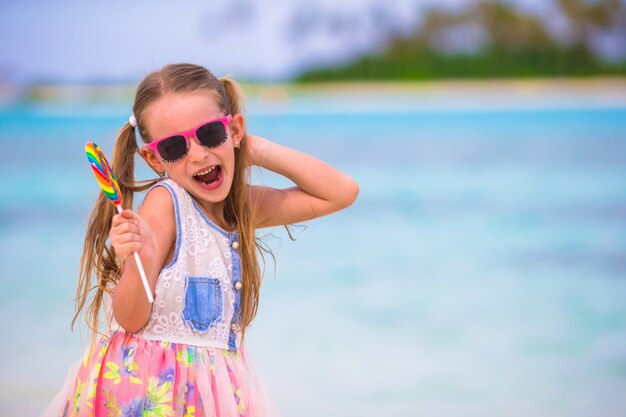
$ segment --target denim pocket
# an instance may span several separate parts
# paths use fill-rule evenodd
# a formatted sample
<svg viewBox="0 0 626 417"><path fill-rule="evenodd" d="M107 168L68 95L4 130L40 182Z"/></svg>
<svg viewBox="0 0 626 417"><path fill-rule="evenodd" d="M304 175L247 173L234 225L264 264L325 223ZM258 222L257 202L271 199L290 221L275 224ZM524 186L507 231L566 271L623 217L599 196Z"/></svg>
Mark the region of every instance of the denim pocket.
<svg viewBox="0 0 626 417"><path fill-rule="evenodd" d="M202 332L206 331L209 327L221 317L222 311L222 296L218 278L194 277L188 277L185 295L185 303L183 313L183 319L194 328Z"/></svg>

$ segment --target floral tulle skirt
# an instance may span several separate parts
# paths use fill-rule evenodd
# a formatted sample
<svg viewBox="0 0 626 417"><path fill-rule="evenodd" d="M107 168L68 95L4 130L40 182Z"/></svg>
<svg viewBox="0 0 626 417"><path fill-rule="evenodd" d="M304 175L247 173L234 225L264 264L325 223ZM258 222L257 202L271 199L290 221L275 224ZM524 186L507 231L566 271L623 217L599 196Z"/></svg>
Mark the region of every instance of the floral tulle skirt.
<svg viewBox="0 0 626 417"><path fill-rule="evenodd" d="M88 352L79 366L75 378L68 386L61 416L72 416L167 417L171 416L200 417L269 417L277 414L267 397L261 383L242 348L235 353L228 350L196 347L184 344L148 340L119 331L108 337L102 338L93 351Z"/></svg>

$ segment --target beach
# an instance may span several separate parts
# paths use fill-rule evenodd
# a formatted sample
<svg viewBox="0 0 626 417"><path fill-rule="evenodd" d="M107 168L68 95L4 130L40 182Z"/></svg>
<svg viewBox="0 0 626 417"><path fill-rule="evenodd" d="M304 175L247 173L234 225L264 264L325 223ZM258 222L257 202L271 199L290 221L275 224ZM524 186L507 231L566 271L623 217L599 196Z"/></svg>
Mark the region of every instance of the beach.
<svg viewBox="0 0 626 417"><path fill-rule="evenodd" d="M350 209L295 227L293 242L283 228L260 229L278 261L267 265L258 315L245 343L276 402L286 416L487 416L623 416L626 410L626 306L626 78L582 80L520 80L411 83L353 83L310 85L245 85L249 131L323 159L354 177L362 192ZM0 415L37 415L60 387L69 366L80 358L82 349L79 331L70 332L76 282L87 218L99 191L84 157L83 144L91 139L111 155L115 135L131 114L133 86L40 86L0 90L0 142L13 151L0 156L0 180L5 198L1 201L0 252L3 256L0 301L1 329L9 343L0 344ZM291 185L269 172L254 170L254 182L277 187ZM142 167L139 177L148 178L151 172Z"/></svg>
<svg viewBox="0 0 626 417"><path fill-rule="evenodd" d="M479 102L484 100L485 106L497 99L518 106L525 105L530 106L545 105L590 99L603 106L623 106L625 99L626 77L610 77L568 78L550 78L467 80L395 81L358 81L295 83L275 83L241 82L246 97L254 101L278 104L301 98L323 98L329 100L327 104L347 102L353 108L358 108L355 98L364 99L371 107L375 106L372 100L394 98L400 101L410 99L415 101L424 100L431 106L436 101L443 108L451 108L456 104L468 102L470 97ZM50 103L70 103L85 102L97 104L127 103L133 99L136 83L103 83L99 85L74 83L52 84L43 83L23 86L0 85L0 104L20 101Z"/></svg>

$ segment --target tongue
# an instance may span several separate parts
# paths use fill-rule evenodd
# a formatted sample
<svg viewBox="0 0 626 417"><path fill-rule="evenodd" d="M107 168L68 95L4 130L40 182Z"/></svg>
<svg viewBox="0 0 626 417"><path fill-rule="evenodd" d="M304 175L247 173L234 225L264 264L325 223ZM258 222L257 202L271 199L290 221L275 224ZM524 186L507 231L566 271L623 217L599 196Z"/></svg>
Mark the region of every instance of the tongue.
<svg viewBox="0 0 626 417"><path fill-rule="evenodd" d="M206 174L202 175L196 175L195 178L199 181L209 184L214 182L218 179L219 173L219 167L215 167L212 171Z"/></svg>

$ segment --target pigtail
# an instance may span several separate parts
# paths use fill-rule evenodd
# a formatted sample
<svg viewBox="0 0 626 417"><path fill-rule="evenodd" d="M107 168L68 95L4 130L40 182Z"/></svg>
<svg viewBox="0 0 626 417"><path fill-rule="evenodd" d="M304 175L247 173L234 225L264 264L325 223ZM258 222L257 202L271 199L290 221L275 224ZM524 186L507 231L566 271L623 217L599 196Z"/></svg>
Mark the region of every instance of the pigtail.
<svg viewBox="0 0 626 417"><path fill-rule="evenodd" d="M226 109L226 113L234 115L238 113L243 113L243 101L242 99L243 95L242 90L239 84L228 76L223 76L219 80L224 89L226 101L225 105Z"/></svg>
<svg viewBox="0 0 626 417"><path fill-rule="evenodd" d="M235 152L235 170L231 189L224 202L223 216L226 224L234 225L239 235L239 250L241 262L241 273L243 284L241 291L240 315L242 335L255 316L258 308L261 280L262 275L256 255L258 249L252 211L250 206L249 189L250 169L246 160L247 150L247 142L244 134L240 146ZM223 89L222 98L224 113L235 115L242 112L242 93L239 84L228 77L218 79Z"/></svg>
<svg viewBox="0 0 626 417"><path fill-rule="evenodd" d="M92 346L99 331L99 321L100 309L106 293L111 293L121 274L121 268L117 265L115 252L108 242L112 219L117 212L116 208L103 193L99 193L95 206L90 216L82 253L78 283L75 301L76 305L76 312L71 324L72 329L81 313L86 307L90 292L95 290L93 300L88 304L85 314L85 319L92 336L91 340ZM115 143L113 153L113 170L119 184L122 195L123 208L132 208L134 192L145 190L160 180L147 180L137 186L134 179L134 157L138 150L135 129L128 123L123 126ZM92 277L96 277L96 282L92 283Z"/></svg>
<svg viewBox="0 0 626 417"><path fill-rule="evenodd" d="M231 190L224 203L223 217L224 223L234 225L239 235L241 267L243 285L241 291L240 315L242 338L245 337L246 328L253 320L258 310L260 290L263 275L265 271L265 254L269 254L275 261L274 255L261 239L256 236L255 219L256 207L252 206L250 199L250 167L247 160L248 148L245 131L239 149L235 150L235 170ZM224 113L235 115L243 112L243 91L237 82L228 77L223 77L219 81L223 88L222 101ZM257 254L263 259L263 270L261 270Z"/></svg>

